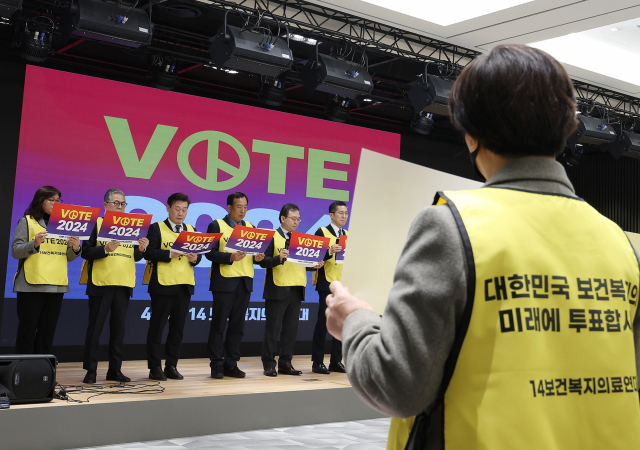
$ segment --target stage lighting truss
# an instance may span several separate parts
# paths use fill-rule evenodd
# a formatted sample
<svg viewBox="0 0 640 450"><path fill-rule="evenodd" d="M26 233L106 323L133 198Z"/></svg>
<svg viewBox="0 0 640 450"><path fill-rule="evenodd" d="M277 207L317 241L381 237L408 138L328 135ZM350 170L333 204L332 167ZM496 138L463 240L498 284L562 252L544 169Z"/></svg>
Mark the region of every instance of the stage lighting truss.
<svg viewBox="0 0 640 450"><path fill-rule="evenodd" d="M17 36L19 52L20 56L28 61L35 62L44 62L52 52L52 39L55 26L53 20L45 16L38 16L26 19L18 19L17 24L18 31Z"/></svg>

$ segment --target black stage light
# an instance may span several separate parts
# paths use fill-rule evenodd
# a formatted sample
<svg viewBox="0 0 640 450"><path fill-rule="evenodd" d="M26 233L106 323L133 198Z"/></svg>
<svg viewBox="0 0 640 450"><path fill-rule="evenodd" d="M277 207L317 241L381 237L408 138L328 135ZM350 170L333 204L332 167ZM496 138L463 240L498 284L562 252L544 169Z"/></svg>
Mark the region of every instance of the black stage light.
<svg viewBox="0 0 640 450"><path fill-rule="evenodd" d="M134 48L149 45L152 40L153 27L147 14L144 10L131 7L126 7L116 3L109 3L99 0L73 0L69 13L64 16L61 25L63 37L65 43L72 34L82 37Z"/></svg>
<svg viewBox="0 0 640 450"><path fill-rule="evenodd" d="M52 52L52 32L54 28L53 22L47 17L35 17L27 20L24 24L19 39L19 52L20 56L29 61L34 62L44 62Z"/></svg>
<svg viewBox="0 0 640 450"><path fill-rule="evenodd" d="M425 74L421 76L417 84L411 87L407 94L409 100L416 111L421 111L449 116L448 105L448 99L454 82L445 78L427 74L425 69Z"/></svg>
<svg viewBox="0 0 640 450"><path fill-rule="evenodd" d="M602 146L602 150L609 152L615 159L619 159L622 155L640 159L640 135L637 134L630 131L624 130L622 124L612 124L612 126L617 135L615 141Z"/></svg>
<svg viewBox="0 0 640 450"><path fill-rule="evenodd" d="M269 28L260 25L260 18L254 26L242 28L227 25L227 16L230 11L226 11L223 28L210 40L209 54L213 65L218 67L254 73L269 77L276 77L290 70L293 63L293 54L289 47L288 28L286 41L279 37L279 29L277 34L273 34ZM280 23L276 21L280 29Z"/></svg>
<svg viewBox="0 0 640 450"><path fill-rule="evenodd" d="M153 64L151 71L151 85L153 87L169 91L173 90L179 82L177 71L177 65L175 59L171 59L167 61L159 61L159 64Z"/></svg>
<svg viewBox="0 0 640 450"><path fill-rule="evenodd" d="M410 127L413 131L420 134L427 135L431 132L434 124L433 118L433 114L429 113L417 112L411 122Z"/></svg>
<svg viewBox="0 0 640 450"><path fill-rule="evenodd" d="M350 114L350 100L347 98L336 96L329 100L326 109L326 116L331 120L336 122L343 123L349 118Z"/></svg>
<svg viewBox="0 0 640 450"><path fill-rule="evenodd" d="M360 61L356 63L342 56L338 58L319 53L318 46L322 43L317 41L315 59L311 57L299 73L304 86L310 93L316 90L343 97L354 99L359 96L368 95L373 91L373 81L368 72L368 61L365 51L361 53ZM355 48L350 50L356 52Z"/></svg>
<svg viewBox="0 0 640 450"><path fill-rule="evenodd" d="M616 133L614 129L611 125L604 123L603 119L590 117L581 114L577 116L578 122L578 128L567 140L567 144L571 149L575 148L578 143L583 144L597 145L606 144L612 142L616 139Z"/></svg>
<svg viewBox="0 0 640 450"><path fill-rule="evenodd" d="M286 92L283 84L280 80L276 79L272 81L264 81L261 85L258 96L261 101L267 105L277 107L281 106L286 99Z"/></svg>
<svg viewBox="0 0 640 450"><path fill-rule="evenodd" d="M584 152L584 148L582 144L578 144L572 148L566 148L563 154L558 158L560 162L562 162L569 166L575 166L579 165L583 158Z"/></svg>

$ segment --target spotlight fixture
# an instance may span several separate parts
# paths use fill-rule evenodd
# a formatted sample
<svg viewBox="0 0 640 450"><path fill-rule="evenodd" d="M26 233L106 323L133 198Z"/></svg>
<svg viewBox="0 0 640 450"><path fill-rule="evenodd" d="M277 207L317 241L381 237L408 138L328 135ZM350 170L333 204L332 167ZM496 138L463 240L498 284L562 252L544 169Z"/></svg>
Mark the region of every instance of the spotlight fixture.
<svg viewBox="0 0 640 450"><path fill-rule="evenodd" d="M165 60L160 59L152 66L151 73L151 85L153 87L169 91L173 90L179 83L176 60L172 58L165 61Z"/></svg>
<svg viewBox="0 0 640 450"><path fill-rule="evenodd" d="M416 113L413 118L411 122L410 127L414 132L424 135L428 135L432 130L434 123L432 118L433 114L429 113L425 113L421 111Z"/></svg>
<svg viewBox="0 0 640 450"><path fill-rule="evenodd" d="M71 35L77 36L134 48L149 45L152 40L153 27L147 14L144 10L135 7L138 3L131 7L127 8L118 3L110 3L100 0L73 0L68 12L62 19L61 26L64 42L68 41Z"/></svg>
<svg viewBox="0 0 640 450"><path fill-rule="evenodd" d="M331 120L336 122L343 123L349 118L350 114L350 99L342 97L336 96L329 100L326 109L326 116Z"/></svg>
<svg viewBox="0 0 640 450"><path fill-rule="evenodd" d="M640 135L624 129L622 124L611 124L617 135L616 139L611 143L602 146L603 150L610 153L615 159L619 159L622 155L640 159Z"/></svg>
<svg viewBox="0 0 640 450"><path fill-rule="evenodd" d="M567 147L562 155L558 158L560 162L562 162L569 166L573 167L579 165L583 158L584 152L584 148L582 144L577 144L574 148Z"/></svg>
<svg viewBox="0 0 640 450"><path fill-rule="evenodd" d="M373 81L368 72L368 60L365 51L348 44L338 47L334 50L335 56L318 53L321 42L317 42L315 52L315 58L310 58L306 65L301 69L300 76L304 86L310 93L317 90L338 96L353 99L359 96L371 94L373 88ZM360 57L355 56L360 51Z"/></svg>
<svg viewBox="0 0 640 450"><path fill-rule="evenodd" d="M416 111L421 111L449 116L448 104L448 100L453 83L451 80L441 77L427 74L427 66L425 66L425 72L420 78L418 82L407 92L407 96Z"/></svg>
<svg viewBox="0 0 640 450"><path fill-rule="evenodd" d="M48 17L41 16L34 18L28 19L25 23L19 38L19 52L20 56L29 61L34 62L44 62L51 53L52 47L52 32L54 28L54 22Z"/></svg>
<svg viewBox="0 0 640 450"><path fill-rule="evenodd" d="M286 99L286 92L283 83L278 79L273 80L265 81L261 84L258 96L261 101L267 105L277 107L281 106Z"/></svg>
<svg viewBox="0 0 640 450"><path fill-rule="evenodd" d="M599 145L613 142L616 138L616 133L613 127L609 124L604 123L603 119L586 116L583 113L576 116L578 123L577 129L567 140L567 145L571 148L575 148L578 143L582 144Z"/></svg>
<svg viewBox="0 0 640 450"><path fill-rule="evenodd" d="M218 67L254 73L270 77L276 77L290 70L293 64L293 54L289 47L289 35L288 28L275 19L279 31L276 35L263 22L261 14L255 24L251 26L246 22L243 28L227 25L227 17L230 12L236 12L228 10L225 14L223 27L210 41L209 53L213 65ZM281 25L286 28L286 41L279 37Z"/></svg>

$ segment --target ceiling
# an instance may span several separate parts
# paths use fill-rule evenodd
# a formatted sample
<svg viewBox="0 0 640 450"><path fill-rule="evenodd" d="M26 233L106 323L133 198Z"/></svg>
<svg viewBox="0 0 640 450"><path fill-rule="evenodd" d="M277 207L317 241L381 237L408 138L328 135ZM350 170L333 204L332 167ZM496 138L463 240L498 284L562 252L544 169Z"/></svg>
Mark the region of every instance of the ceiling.
<svg viewBox="0 0 640 450"><path fill-rule="evenodd" d="M419 33L423 35L480 51L487 51L499 44L514 43L529 44L542 42L568 35L575 35L570 39L563 42L552 41L540 46L564 63L572 78L592 83L640 98L640 77L623 77L615 68L616 64L626 65L635 64L633 56L640 54L640 30L634 26L640 23L640 0L535 0L445 26L419 18L428 16L429 1L383 0L308 0L313 3L331 7ZM402 5L414 3L427 10L407 14L393 10L395 3ZM464 9L466 4L483 4L477 0L450 0L445 3L452 9ZM571 50L571 46L581 49L582 59L577 59ZM600 51L588 51L595 40ZM614 27L620 28L616 35L608 30ZM619 56L611 62L610 51ZM380 4L389 5L385 9Z"/></svg>

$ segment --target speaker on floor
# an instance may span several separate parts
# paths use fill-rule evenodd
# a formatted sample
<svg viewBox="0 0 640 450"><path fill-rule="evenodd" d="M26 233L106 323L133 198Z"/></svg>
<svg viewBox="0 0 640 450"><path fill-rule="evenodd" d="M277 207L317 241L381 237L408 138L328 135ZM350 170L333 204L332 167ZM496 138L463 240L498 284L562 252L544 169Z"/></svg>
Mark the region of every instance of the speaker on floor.
<svg viewBox="0 0 640 450"><path fill-rule="evenodd" d="M0 355L0 397L3 393L8 396L12 404L35 403L48 402L53 399L55 383L57 361L55 355Z"/></svg>

